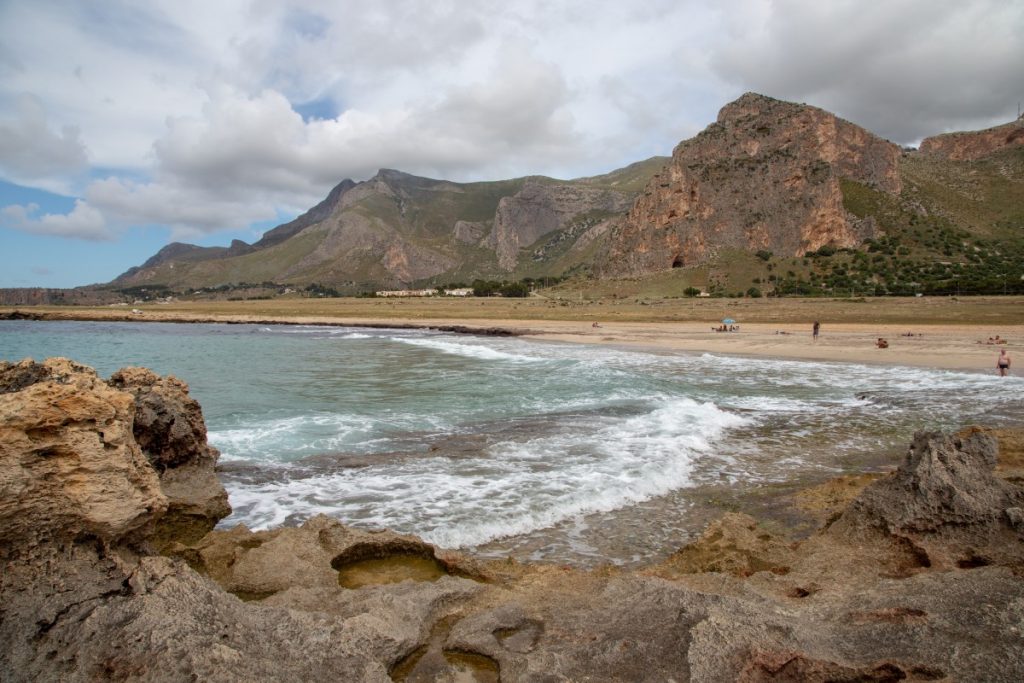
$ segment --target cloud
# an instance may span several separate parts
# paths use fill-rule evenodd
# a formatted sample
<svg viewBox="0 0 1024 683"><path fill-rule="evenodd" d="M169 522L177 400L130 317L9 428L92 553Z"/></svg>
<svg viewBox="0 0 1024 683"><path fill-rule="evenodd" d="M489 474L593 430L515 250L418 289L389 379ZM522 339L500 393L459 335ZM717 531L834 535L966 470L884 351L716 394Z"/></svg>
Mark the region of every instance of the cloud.
<svg viewBox="0 0 1024 683"><path fill-rule="evenodd" d="M488 0L470 3L399 0L371 8L352 0L310 0L201 3L154 0L143 5L120 0L97 4L62 0L0 2L0 176L83 198L69 215L38 217L25 206L11 214L23 229L97 239L120 233L129 226L168 226L176 239L234 229L306 210L343 178L365 179L382 167L455 180L484 180L538 173L563 177L596 174L656 154L664 154L712 121L718 109L746 89L822 106L899 143L945 130L974 128L1006 120L1024 91L1024 5L997 1L897 0L868 9L850 0L738 0L725 4L702 0L650 0L642 4ZM88 185L75 175L90 163Z"/></svg>
<svg viewBox="0 0 1024 683"><path fill-rule="evenodd" d="M68 125L63 127L59 134L49 128L45 108L39 99L30 95L22 95L16 98L13 118L0 124L0 171L9 177L24 181L36 180L54 175L60 176L80 171L87 166L87 153L77 127Z"/></svg>
<svg viewBox="0 0 1024 683"><path fill-rule="evenodd" d="M115 235L107 226L103 215L96 209L79 198L70 214L45 214L37 218L33 215L39 211L38 205L32 204L24 205L10 205L0 209L0 222L6 227L28 233L82 239L92 241L106 241L114 239Z"/></svg>
<svg viewBox="0 0 1024 683"><path fill-rule="evenodd" d="M529 168L538 157L578 155L578 134L565 107L569 90L557 68L509 47L485 79L455 89L422 106L373 112L350 109L333 119L304 121L282 94L267 89L252 97L224 87L212 93L200 116L169 118L165 134L154 143L155 171L152 182L136 182L112 176L92 183L84 193L90 205L120 224L169 224L178 237L240 228L252 222L276 217L282 207L299 212L319 200L343 178L366 179L380 168L391 167L415 173L453 177L477 174L484 165L514 170Z"/></svg>
<svg viewBox="0 0 1024 683"><path fill-rule="evenodd" d="M729 37L715 47L711 61L717 73L743 90L750 89L781 98L808 102L829 109L895 142L908 143L943 131L974 129L1012 120L1024 88L1024 5L993 0L964 3L957 0L906 0L870 6L850 0L824 3L807 0L759 0L746 3L746 11L731 11L725 19Z"/></svg>

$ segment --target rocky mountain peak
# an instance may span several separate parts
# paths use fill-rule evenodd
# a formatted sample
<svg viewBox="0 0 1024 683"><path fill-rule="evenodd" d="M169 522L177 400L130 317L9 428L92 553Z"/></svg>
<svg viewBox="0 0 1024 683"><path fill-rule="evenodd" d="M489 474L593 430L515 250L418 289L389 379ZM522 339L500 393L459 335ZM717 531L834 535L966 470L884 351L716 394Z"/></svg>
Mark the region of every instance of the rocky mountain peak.
<svg viewBox="0 0 1024 683"><path fill-rule="evenodd" d="M333 188L325 199L303 214L291 221L278 226L266 232L259 241L252 246L257 249L263 249L283 242L308 227L324 220L332 214L341 201L345 194L357 186L356 182L350 179L345 179Z"/></svg>
<svg viewBox="0 0 1024 683"><path fill-rule="evenodd" d="M783 255L797 256L825 245L852 246L873 235L873 223L857 221L843 209L840 179L854 180L896 195L902 189L898 173L899 147L819 108L779 100L748 92L722 109L716 121L695 137L678 144L665 171L653 177L623 223L612 236L604 270L610 274L638 274L708 261L723 247L753 251L764 249Z"/></svg>

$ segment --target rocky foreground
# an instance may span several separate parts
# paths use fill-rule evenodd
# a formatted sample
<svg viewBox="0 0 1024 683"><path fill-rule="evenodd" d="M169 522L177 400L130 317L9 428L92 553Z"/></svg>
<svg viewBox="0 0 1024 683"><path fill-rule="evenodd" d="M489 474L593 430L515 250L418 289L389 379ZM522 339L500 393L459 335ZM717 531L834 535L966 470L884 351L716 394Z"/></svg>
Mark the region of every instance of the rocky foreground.
<svg viewBox="0 0 1024 683"><path fill-rule="evenodd" d="M44 362L0 365L0 680L333 681L523 680L538 681L769 681L1024 680L1024 491L1019 477L996 476L999 442L985 430L971 429L956 435L918 434L896 472L872 482L810 538L798 543L767 533L749 516L726 514L697 541L656 566L633 572L487 561L438 549L412 537L355 530L321 516L299 527L260 532L211 530L230 510L214 471L217 452L208 446L201 411L182 382L138 368L123 369L104 382L93 370L62 358Z"/></svg>

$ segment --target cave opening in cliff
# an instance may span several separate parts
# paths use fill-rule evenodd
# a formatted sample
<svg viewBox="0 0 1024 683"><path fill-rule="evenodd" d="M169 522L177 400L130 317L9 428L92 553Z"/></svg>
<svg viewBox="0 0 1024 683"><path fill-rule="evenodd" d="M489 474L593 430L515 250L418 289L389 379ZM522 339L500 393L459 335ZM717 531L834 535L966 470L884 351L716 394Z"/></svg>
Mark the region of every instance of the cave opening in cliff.
<svg viewBox="0 0 1024 683"><path fill-rule="evenodd" d="M677 255L670 266L674 269L683 267L683 260L681 256Z"/></svg>

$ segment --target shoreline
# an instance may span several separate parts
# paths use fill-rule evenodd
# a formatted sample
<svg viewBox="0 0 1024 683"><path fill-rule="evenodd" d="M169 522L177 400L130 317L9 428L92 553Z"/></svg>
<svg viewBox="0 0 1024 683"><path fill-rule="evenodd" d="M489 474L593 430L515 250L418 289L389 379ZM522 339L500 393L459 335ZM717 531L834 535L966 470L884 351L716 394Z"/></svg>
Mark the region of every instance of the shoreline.
<svg viewBox="0 0 1024 683"><path fill-rule="evenodd" d="M0 459L0 477L27 490L0 509L3 525L0 636L11 646L0 654L0 672L6 680L107 679L215 678L226 669L238 680L413 680L402 671L458 671L462 679L667 680L1020 680L1024 667L1016 625L1022 593L1024 496L1020 486L1024 449L1020 431L967 428L954 433L918 432L891 475L849 475L794 492L786 504L808 519L810 534L795 535L771 521L745 514L729 500L708 499L719 512L702 532L655 563L633 568L604 565L592 568L479 556L383 529L361 530L323 515L262 531L213 528L230 512L200 408L183 382L133 367L104 382L91 369L64 358L6 368L0 400L9 456Z"/></svg>
<svg viewBox="0 0 1024 683"><path fill-rule="evenodd" d="M90 309L83 310L16 308L0 308L0 319L59 321L285 325L310 325L380 329L415 329L488 336L517 336L533 340L607 346L662 352L711 353L732 356L814 362L835 362L928 368L996 374L995 361L1000 349L1007 349L1011 356L1024 350L1024 325L913 323L823 323L821 337L813 342L809 324L744 322L737 332L713 332L711 323L695 321L612 321L595 324L588 320L477 318L350 317L315 315L292 315L192 314L185 311L146 310L140 315L118 310ZM1006 341L1005 345L986 344L994 329ZM874 343L880 336L888 341L889 348L879 349Z"/></svg>

